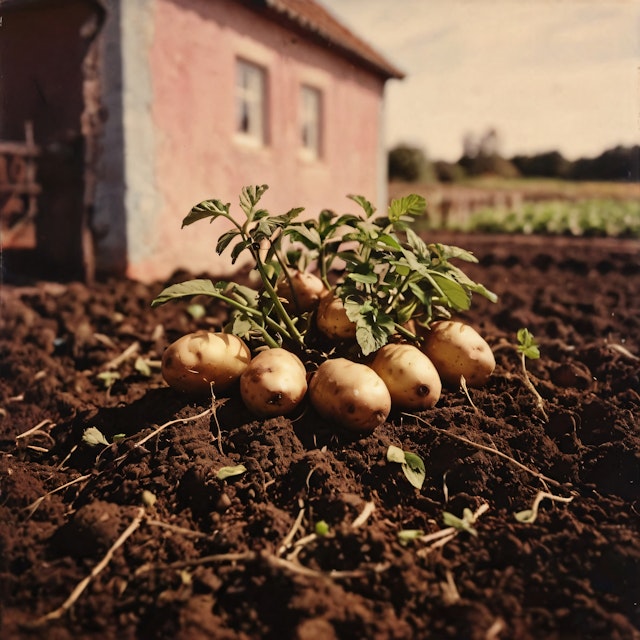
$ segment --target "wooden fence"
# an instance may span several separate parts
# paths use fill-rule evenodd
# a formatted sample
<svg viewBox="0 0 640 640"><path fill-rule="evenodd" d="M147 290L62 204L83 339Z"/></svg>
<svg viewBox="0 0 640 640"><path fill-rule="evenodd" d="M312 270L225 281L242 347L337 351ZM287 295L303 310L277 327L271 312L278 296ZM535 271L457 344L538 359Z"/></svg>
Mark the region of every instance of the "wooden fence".
<svg viewBox="0 0 640 640"><path fill-rule="evenodd" d="M33 124L27 120L25 124L25 141L0 141L0 238L3 248L35 248L35 228L34 223L37 213L38 196L42 188L37 184L37 161L40 151L34 140Z"/></svg>

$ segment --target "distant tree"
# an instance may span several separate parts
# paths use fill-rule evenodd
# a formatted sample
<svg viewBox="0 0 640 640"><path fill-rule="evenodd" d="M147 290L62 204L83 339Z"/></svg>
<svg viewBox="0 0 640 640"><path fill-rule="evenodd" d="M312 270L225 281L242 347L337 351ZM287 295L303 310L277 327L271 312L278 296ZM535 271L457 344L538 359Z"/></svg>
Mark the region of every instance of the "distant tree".
<svg viewBox="0 0 640 640"><path fill-rule="evenodd" d="M522 176L529 177L565 178L569 175L571 168L571 162L565 158L559 151L550 151L529 156L525 155L517 155L510 160L518 170Z"/></svg>
<svg viewBox="0 0 640 640"><path fill-rule="evenodd" d="M426 155L422 149L408 145L398 145L389 152L388 157L388 176L389 180L401 180L409 182L427 182L435 180L433 168Z"/></svg>
<svg viewBox="0 0 640 640"><path fill-rule="evenodd" d="M573 162L569 175L574 180L630 181L638 181L640 177L640 146L636 145L631 147L617 146L604 152L595 158L582 158Z"/></svg>
<svg viewBox="0 0 640 640"><path fill-rule="evenodd" d="M519 175L518 169L508 160L503 157L500 152L500 137L496 129L492 127L478 137L468 133L463 137L463 155L457 163L470 175L475 176L490 174L505 177L515 177Z"/></svg>
<svg viewBox="0 0 640 640"><path fill-rule="evenodd" d="M433 164L436 178L439 182L446 183L454 183L463 180L466 176L466 171L459 163L455 163L443 161L435 161Z"/></svg>

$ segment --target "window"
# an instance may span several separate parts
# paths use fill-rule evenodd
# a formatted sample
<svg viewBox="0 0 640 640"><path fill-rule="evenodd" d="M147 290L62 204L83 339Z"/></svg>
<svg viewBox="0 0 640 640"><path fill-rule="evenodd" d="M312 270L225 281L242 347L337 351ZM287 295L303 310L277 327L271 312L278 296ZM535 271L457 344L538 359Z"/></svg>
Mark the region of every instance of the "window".
<svg viewBox="0 0 640 640"><path fill-rule="evenodd" d="M261 145L265 144L267 140L266 121L266 73L264 69L247 61L238 60L237 65L236 94L236 131L246 139Z"/></svg>
<svg viewBox="0 0 640 640"><path fill-rule="evenodd" d="M304 155L311 159L316 159L321 156L322 114L322 95L319 90L309 86L303 85L301 88L301 112L300 123L301 145Z"/></svg>

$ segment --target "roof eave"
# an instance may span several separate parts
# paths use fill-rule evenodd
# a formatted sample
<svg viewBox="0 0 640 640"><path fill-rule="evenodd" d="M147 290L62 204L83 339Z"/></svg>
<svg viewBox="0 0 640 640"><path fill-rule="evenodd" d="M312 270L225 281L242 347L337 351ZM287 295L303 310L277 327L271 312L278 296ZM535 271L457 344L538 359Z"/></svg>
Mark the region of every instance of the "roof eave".
<svg viewBox="0 0 640 640"><path fill-rule="evenodd" d="M315 40L319 44L333 48L337 53L386 80L391 79L396 79L400 80L406 78L405 73L393 65L385 61L376 61L345 45L325 32L316 25L289 11L276 0L243 0L248 6L276 22Z"/></svg>

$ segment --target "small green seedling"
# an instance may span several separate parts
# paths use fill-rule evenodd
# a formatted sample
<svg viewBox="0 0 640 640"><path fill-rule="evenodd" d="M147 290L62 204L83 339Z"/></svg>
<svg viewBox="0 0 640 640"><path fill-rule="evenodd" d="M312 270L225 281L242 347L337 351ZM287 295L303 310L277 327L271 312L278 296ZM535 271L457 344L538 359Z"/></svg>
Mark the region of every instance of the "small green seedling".
<svg viewBox="0 0 640 640"><path fill-rule="evenodd" d="M104 371L99 373L98 373L96 377L98 380L107 391L109 391L115 383L121 377L118 371Z"/></svg>
<svg viewBox="0 0 640 640"><path fill-rule="evenodd" d="M316 535L321 537L329 535L330 529L329 525L325 520L321 520L316 523L314 529Z"/></svg>
<svg viewBox="0 0 640 640"><path fill-rule="evenodd" d="M477 532L474 526L480 516L484 514L489 508L488 503L482 503L475 512L468 508L464 509L462 519L449 512L443 512L443 520L446 527L435 532L427 534L424 534L421 530L413 529L402 530L398 532L398 539L401 545L405 546L414 541L424 543L428 545L417 552L420 557L424 557L435 549L441 548L457 536L464 531L474 536L477 536Z"/></svg>
<svg viewBox="0 0 640 640"><path fill-rule="evenodd" d="M95 427L90 427L85 429L83 433L82 439L84 443L90 446L94 446L101 445L107 446L110 444L104 435L100 430Z"/></svg>
<svg viewBox="0 0 640 640"><path fill-rule="evenodd" d="M149 378L153 375L153 369L159 370L161 366L161 362L158 360L150 360L144 357L138 356L135 361L134 366L135 370L143 376Z"/></svg>
<svg viewBox="0 0 640 640"><path fill-rule="evenodd" d="M545 404L544 400L535 387L530 378L527 370L526 363L526 359L536 359L540 358L540 350L533 334L526 328L522 328L517 331L517 350L521 358L521 362L525 383L530 390L534 395L536 399L536 405L546 421L548 421L548 416L545 409Z"/></svg>
<svg viewBox="0 0 640 640"><path fill-rule="evenodd" d="M518 351L523 357L531 359L538 359L540 356L540 350L533 334L526 328L522 328L517 331Z"/></svg>
<svg viewBox="0 0 640 640"><path fill-rule="evenodd" d="M424 531L419 529L406 529L398 532L397 534L399 542L404 546L408 545L412 541L418 540L424 536Z"/></svg>
<svg viewBox="0 0 640 640"><path fill-rule="evenodd" d="M446 526L451 527L459 531L465 531L476 538L477 534L477 530L474 527L477 517L468 507L463 510L463 517L460 518L449 512L443 512L443 521Z"/></svg>
<svg viewBox="0 0 640 640"><path fill-rule="evenodd" d="M115 434L112 438L112 442L110 443L99 429L95 427L90 427L84 430L82 438L83 442L88 445L93 447L98 445L109 446L122 440L125 438L125 434Z"/></svg>
<svg viewBox="0 0 640 640"><path fill-rule="evenodd" d="M413 453L405 451L391 444L387 451L387 461L401 464L404 474L412 485L418 489L422 489L426 476L426 472L424 463L420 457Z"/></svg>
<svg viewBox="0 0 640 640"><path fill-rule="evenodd" d="M186 311L194 320L199 320L206 316L206 308L202 304L194 303L187 306Z"/></svg>
<svg viewBox="0 0 640 640"><path fill-rule="evenodd" d="M224 480L230 477L241 475L247 471L246 467L242 464L232 466L227 466L221 467L218 471L216 475L217 479Z"/></svg>

